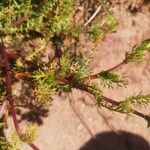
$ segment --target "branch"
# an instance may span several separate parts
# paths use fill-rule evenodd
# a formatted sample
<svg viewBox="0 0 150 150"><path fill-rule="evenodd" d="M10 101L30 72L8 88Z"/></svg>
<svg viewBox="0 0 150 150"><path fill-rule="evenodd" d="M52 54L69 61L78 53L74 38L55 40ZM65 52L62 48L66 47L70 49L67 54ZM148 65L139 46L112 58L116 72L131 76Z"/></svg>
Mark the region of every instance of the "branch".
<svg viewBox="0 0 150 150"><path fill-rule="evenodd" d="M82 79L88 80L97 79L101 73L109 72L114 71L121 68L123 66L130 62L134 62L138 60L142 60L144 56L144 51L146 50L150 50L150 45L149 47L150 43L150 39L148 39L144 40L140 45L137 45L133 46L131 53L127 52L129 53L126 53L126 56L124 60L115 66L107 70L101 72L94 75L91 75L87 77L86 77Z"/></svg>
<svg viewBox="0 0 150 150"><path fill-rule="evenodd" d="M77 84L79 85L74 85L73 84L74 88L82 90L93 95L93 91L86 86L87 85L83 85ZM150 119L150 117L149 116L142 113L134 109L132 109L133 114L134 114L138 116L147 120L148 122ZM117 106L122 102L118 102L114 100L104 96L102 96L102 99L107 102L116 106ZM102 105L102 106L108 108L104 105ZM68 84L68 81L67 82Z"/></svg>
<svg viewBox="0 0 150 150"><path fill-rule="evenodd" d="M134 109L132 109L132 113L138 116L147 120L149 119L149 116L142 113ZM102 96L102 99L109 103L113 104L113 105L117 106L122 102L118 102L114 100L104 96Z"/></svg>
<svg viewBox="0 0 150 150"><path fill-rule="evenodd" d="M91 80L99 78L100 74L102 73L116 71L114 70L120 69L120 68L128 63L128 61L129 60L125 59L124 60L115 66L107 70L99 72L99 73L92 75L90 75L82 79L87 80Z"/></svg>

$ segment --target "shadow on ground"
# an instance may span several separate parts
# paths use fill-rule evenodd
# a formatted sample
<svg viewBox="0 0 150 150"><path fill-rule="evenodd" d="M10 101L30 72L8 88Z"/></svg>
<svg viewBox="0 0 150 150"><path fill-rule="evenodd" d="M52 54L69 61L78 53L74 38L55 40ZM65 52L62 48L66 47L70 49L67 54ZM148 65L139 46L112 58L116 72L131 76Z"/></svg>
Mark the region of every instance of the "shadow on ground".
<svg viewBox="0 0 150 150"><path fill-rule="evenodd" d="M119 131L117 132L104 132L96 135L96 139L91 139L80 148L79 150L150 150L150 146L148 142L142 137L138 135L123 131Z"/></svg>

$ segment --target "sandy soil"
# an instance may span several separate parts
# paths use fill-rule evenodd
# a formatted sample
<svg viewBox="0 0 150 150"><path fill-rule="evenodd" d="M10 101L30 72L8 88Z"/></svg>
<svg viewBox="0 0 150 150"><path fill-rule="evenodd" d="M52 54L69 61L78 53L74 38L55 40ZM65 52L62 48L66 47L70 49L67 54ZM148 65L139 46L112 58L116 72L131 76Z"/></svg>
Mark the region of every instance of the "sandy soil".
<svg viewBox="0 0 150 150"><path fill-rule="evenodd" d="M74 89L72 97L74 104L83 118L86 123L89 127L94 135L99 134L100 138L96 138L98 143L103 143L103 147L99 148L97 146L97 150L143 150L150 150L149 146L146 147L146 141L150 143L150 131L147 127L147 122L139 117L133 115L129 117L115 112L111 112L104 108L101 108L99 115L97 112L97 107L93 107L85 105L81 100L85 99L88 102L92 103L91 97L85 93ZM48 117L43 119L44 124L39 127L39 136L35 143L36 143L41 150L96 150L94 147L89 146L86 148L82 147L91 139L91 136L75 114L69 102L69 98L65 95L61 97L57 96L54 101L53 101L49 111ZM116 33L108 34L102 43L98 44L98 50L93 61L91 65L96 72L113 66L120 62L125 57L125 52L131 50L133 46L139 43L145 39L150 38L150 14L147 7L135 14L132 14L126 11L125 12L125 8L117 7L115 8L116 16L119 21L119 26ZM109 89L104 89L104 95L117 100L121 100L125 97L131 95L135 93L139 93L141 90L145 93L150 93L150 54L148 54L144 63L136 66L128 65L123 68L120 72L126 75L129 79L130 83L127 88ZM131 134L123 133L119 134L119 130L125 131ZM123 144L128 141L131 147L127 149L127 144ZM146 113L150 113L149 109L150 107L149 105L145 112ZM13 129L9 129L4 132L8 134L12 130ZM28 146L24 149L30 149ZM144 111L141 108L140 111ZM122 135L119 138L118 135ZM104 147L107 145L109 147ZM137 143L137 147L135 146ZM140 137L136 136L139 135Z"/></svg>

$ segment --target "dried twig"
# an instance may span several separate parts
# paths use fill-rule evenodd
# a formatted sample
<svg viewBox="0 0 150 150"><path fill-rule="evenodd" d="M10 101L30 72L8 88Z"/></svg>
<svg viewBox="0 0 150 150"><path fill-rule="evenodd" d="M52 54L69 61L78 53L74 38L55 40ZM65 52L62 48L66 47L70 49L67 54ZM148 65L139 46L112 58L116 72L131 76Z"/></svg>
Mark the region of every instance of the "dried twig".
<svg viewBox="0 0 150 150"><path fill-rule="evenodd" d="M88 20L84 25L85 28L96 16L99 12L101 8L101 6L98 6L98 7L94 13Z"/></svg>

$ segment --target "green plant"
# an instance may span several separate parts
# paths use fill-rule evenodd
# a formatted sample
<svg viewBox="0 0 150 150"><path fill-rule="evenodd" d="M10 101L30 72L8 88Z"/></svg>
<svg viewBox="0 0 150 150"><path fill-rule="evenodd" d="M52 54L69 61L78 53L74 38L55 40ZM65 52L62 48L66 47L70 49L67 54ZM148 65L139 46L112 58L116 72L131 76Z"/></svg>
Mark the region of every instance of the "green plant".
<svg viewBox="0 0 150 150"><path fill-rule="evenodd" d="M145 40L125 55L125 59L119 64L109 69L93 75L93 70L89 68L89 63L92 57L90 54L85 55L76 52L77 47L77 43L81 34L82 34L89 39L92 38L92 42L96 43L100 39L108 32L113 32L117 25L117 21L113 16L112 11L108 11L109 6L106 1L99 1L98 3L101 7L101 12L94 17L92 21L85 24L87 25L74 24L72 19L76 12L80 1L76 5L73 0L25 0L3 0L0 3L0 29L1 43L0 48L1 52L0 61L1 74L0 79L0 100L1 104L0 113L1 118L8 110L11 113L16 131L9 141L1 137L0 142L0 148L6 150L8 149L13 150L17 150L19 145L23 142L28 143L33 149L38 150L38 148L32 143L35 139L36 135L35 129L35 125L29 126L24 132L20 128L17 119L15 107L20 106L29 106L38 109L43 106L48 104L52 101L54 94L60 94L63 92L71 92L74 88L82 90L87 92L94 96L96 104L107 108L111 110L127 114L133 113L145 119L150 123L150 117L139 112L133 109L133 105L137 104L141 106L146 105L150 102L150 94L144 95L141 91L139 94L130 97L120 102L108 98L103 95L103 87L106 86L113 88L115 86L126 86L128 82L126 77L122 76L115 72L116 69L129 63L134 63L143 60L146 51L150 51L150 39ZM34 100L29 101L17 100L17 96L12 88L13 84L17 81L14 80L22 80L30 86L32 96L34 96ZM43 53L45 52L47 46L50 42L53 43L54 55L46 62L42 60ZM103 21L100 25L98 22L99 18ZM96 78L99 82L94 82Z"/></svg>

